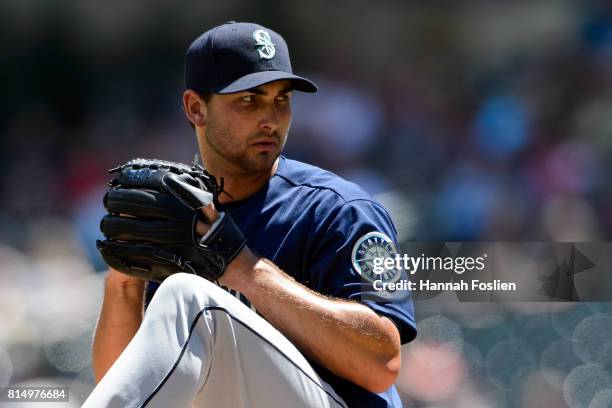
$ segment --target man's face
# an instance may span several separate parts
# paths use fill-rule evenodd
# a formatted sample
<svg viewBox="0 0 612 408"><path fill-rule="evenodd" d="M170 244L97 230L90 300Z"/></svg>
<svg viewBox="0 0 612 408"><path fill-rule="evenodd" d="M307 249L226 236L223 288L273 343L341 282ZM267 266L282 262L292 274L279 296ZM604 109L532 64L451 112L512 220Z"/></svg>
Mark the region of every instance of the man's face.
<svg viewBox="0 0 612 408"><path fill-rule="evenodd" d="M291 121L291 82L287 80L279 80L242 92L230 94L214 94L207 105L207 112L205 136L208 147L213 150L216 155L220 156L241 170L248 173L265 171L270 170L284 147Z"/></svg>

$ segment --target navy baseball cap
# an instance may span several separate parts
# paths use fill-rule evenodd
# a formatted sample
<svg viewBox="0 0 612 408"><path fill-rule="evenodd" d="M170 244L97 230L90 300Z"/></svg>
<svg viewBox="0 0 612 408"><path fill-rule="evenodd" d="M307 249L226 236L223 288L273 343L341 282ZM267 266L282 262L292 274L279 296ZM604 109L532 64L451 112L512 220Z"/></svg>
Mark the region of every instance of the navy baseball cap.
<svg viewBox="0 0 612 408"><path fill-rule="evenodd" d="M198 92L231 93L247 90L273 81L285 79L292 81L294 89L305 92L317 92L317 86L310 80L293 74L287 45L282 37L274 31L259 25L251 23L245 23L228 22L206 32L196 39L188 48L185 58L185 83L187 88Z"/></svg>

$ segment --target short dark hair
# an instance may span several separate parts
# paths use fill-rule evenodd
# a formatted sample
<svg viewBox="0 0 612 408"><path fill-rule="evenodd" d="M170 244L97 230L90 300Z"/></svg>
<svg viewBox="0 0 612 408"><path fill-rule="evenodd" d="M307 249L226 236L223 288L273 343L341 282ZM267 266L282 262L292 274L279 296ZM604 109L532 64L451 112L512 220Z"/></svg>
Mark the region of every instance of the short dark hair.
<svg viewBox="0 0 612 408"><path fill-rule="evenodd" d="M212 98L213 93L208 91L203 91L205 92L198 92L198 94L204 101L204 102L208 104L209 103L211 98Z"/></svg>

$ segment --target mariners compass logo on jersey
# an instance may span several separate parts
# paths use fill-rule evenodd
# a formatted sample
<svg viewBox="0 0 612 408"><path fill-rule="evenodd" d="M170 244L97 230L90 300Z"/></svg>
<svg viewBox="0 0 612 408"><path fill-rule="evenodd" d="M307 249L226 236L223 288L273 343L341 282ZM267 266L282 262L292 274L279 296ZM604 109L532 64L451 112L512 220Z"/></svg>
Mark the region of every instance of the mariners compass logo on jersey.
<svg viewBox="0 0 612 408"><path fill-rule="evenodd" d="M401 272L398 268L386 269L381 273L374 272L374 258L395 258L397 250L392 240L384 234L379 232L371 232L361 237L355 244L352 251L352 262L355 269L363 278L372 283L375 281L390 282L395 282L401 277Z"/></svg>
<svg viewBox="0 0 612 408"><path fill-rule="evenodd" d="M253 32L253 37L255 40L255 46L258 51L261 58L268 59L272 59L275 55L276 51L275 44L271 40L271 36L267 31L260 29Z"/></svg>

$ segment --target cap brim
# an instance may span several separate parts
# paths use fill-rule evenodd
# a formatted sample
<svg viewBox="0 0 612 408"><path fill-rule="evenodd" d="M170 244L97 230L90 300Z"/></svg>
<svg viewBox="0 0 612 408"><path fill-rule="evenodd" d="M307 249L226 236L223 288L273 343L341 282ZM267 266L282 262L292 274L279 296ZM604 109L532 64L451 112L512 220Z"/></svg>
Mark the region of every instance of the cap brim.
<svg viewBox="0 0 612 408"><path fill-rule="evenodd" d="M290 80L293 84L293 89L304 92L313 93L318 90L317 86L311 81L305 78L289 73L281 71L263 71L246 75L233 82L211 89L212 93L218 93L223 94L240 92L266 84L278 80Z"/></svg>

